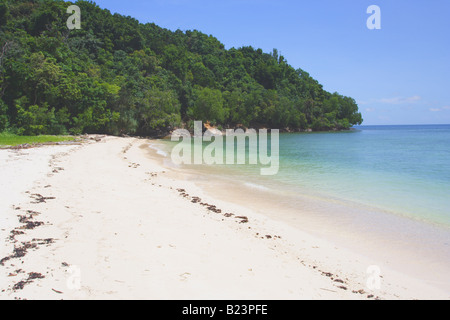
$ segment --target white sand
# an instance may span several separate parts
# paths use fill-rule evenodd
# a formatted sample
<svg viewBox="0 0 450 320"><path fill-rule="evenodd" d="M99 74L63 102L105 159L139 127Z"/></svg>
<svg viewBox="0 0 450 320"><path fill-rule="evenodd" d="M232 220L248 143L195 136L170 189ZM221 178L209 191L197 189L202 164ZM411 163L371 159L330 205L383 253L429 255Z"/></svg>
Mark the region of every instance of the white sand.
<svg viewBox="0 0 450 320"><path fill-rule="evenodd" d="M13 210L13 206L26 200L27 196L25 192L33 187L36 180L39 186L39 180L46 175L49 170L49 163L54 155L75 148L71 146L57 147L43 147L38 149L18 150L11 151L5 150L0 150L0 202L1 206L0 223L0 239L4 239L9 236L9 231L13 228L17 226L17 213ZM0 258L5 256L10 252L5 252L8 248L4 246L0 246Z"/></svg>
<svg viewBox="0 0 450 320"><path fill-rule="evenodd" d="M108 137L101 142L87 144L80 147L47 147L17 152L0 150L1 232L0 259L13 255L14 247L31 246L23 257L10 257L0 268L0 299L365 299L369 296L382 299L448 299L450 295L406 275L392 271L355 253L266 217L241 206L211 198L197 186L148 157L148 151L141 148L143 140ZM379 265L382 272L380 289L370 290L366 285L370 275L365 273L370 265ZM39 221L45 224L30 230L20 229L19 215L25 216L28 210L38 213L28 222ZM212 212L200 204L191 202L193 196L199 196L204 203L215 205L222 210L221 214ZM248 217L249 223L240 223L241 219L223 216L228 212ZM36 194L51 198L38 203ZM10 239L13 230L26 232ZM179 188L185 189L189 197L180 196ZM24 284L30 275L35 278Z"/></svg>

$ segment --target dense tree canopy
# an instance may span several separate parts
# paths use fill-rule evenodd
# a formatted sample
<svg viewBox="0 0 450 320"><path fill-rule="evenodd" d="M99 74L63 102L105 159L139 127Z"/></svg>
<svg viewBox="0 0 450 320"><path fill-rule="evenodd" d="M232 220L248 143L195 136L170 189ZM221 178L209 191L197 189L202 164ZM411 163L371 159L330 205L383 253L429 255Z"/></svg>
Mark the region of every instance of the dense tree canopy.
<svg viewBox="0 0 450 320"><path fill-rule="evenodd" d="M133 18L111 13L89 1L76 1L82 12L81 30L68 30L66 23L69 16L66 12L69 2L46 0L0 0L0 131L7 130L22 134L71 134L92 133L153 135L163 133L194 120L208 121L225 128L238 126L253 127L267 127L295 130L311 129L316 130L345 129L362 122L358 107L352 98L326 92L320 84L301 69L295 70L275 49L271 55L250 47L226 49L217 39L197 31L172 31L161 28L152 23L142 24Z"/></svg>

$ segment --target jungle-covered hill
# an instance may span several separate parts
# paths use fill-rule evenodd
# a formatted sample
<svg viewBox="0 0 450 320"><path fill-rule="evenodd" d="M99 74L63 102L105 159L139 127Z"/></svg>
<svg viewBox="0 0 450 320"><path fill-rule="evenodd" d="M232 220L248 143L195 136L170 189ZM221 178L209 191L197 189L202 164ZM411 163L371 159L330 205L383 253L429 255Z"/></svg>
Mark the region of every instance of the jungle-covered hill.
<svg viewBox="0 0 450 320"><path fill-rule="evenodd" d="M114 14L90 1L75 2L81 8L81 30L69 30L66 24L68 18L67 7L74 3L48 0L0 0L0 130L24 135L97 133L154 136L180 126L190 126L193 120L207 121L221 128L233 128L239 126L257 128L265 127L292 130L321 130L346 129L363 121L354 99L325 91L322 86L305 71L293 68L275 49L270 54L251 47L225 49L224 45L215 37L196 31L170 31L151 23L143 24L131 17Z"/></svg>

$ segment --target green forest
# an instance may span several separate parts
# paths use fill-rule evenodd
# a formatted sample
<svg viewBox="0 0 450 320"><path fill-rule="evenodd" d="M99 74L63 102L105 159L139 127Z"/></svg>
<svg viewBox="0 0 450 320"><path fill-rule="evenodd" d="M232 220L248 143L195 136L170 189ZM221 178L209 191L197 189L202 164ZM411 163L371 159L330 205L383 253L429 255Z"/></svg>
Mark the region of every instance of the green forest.
<svg viewBox="0 0 450 320"><path fill-rule="evenodd" d="M93 133L117 135L161 136L178 127L191 127L194 120L209 122L220 129L241 127L282 129L288 131L318 131L347 129L363 122L354 99L325 91L322 86L305 71L293 68L275 48L270 54L250 46L228 49L216 38L198 31L171 31L150 23L142 24L134 18L112 13L90 1L76 1L81 10L81 29L69 30L67 26L69 2L52 0L0 0L0 131L21 135L55 135Z"/></svg>

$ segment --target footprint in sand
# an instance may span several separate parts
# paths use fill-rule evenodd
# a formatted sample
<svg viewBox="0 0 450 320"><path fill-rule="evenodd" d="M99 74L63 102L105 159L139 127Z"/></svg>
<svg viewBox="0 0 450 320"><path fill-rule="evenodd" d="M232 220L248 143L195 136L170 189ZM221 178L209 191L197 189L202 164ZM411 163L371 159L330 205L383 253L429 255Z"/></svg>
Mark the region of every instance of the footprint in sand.
<svg viewBox="0 0 450 320"><path fill-rule="evenodd" d="M187 281L189 276L191 275L190 273L186 272L180 275L181 281Z"/></svg>

